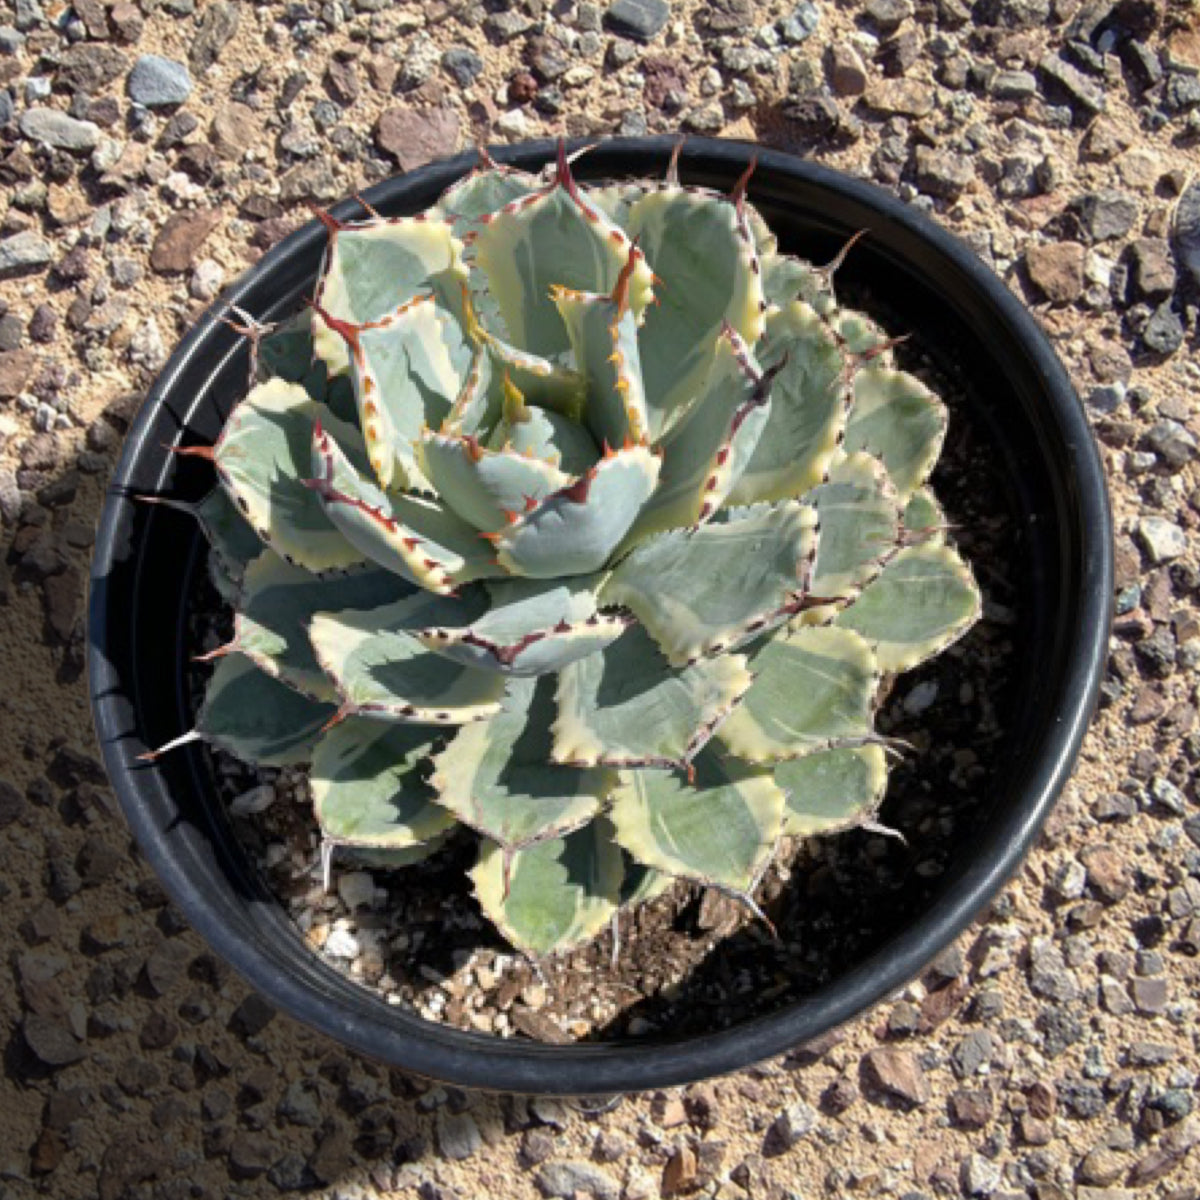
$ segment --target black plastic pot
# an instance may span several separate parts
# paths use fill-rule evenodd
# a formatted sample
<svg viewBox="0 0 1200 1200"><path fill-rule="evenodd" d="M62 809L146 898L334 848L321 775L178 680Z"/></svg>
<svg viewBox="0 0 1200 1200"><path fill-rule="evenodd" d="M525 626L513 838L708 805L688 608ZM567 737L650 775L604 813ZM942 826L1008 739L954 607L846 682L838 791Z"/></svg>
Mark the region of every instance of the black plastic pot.
<svg viewBox="0 0 1200 1200"><path fill-rule="evenodd" d="M857 230L869 229L844 268L897 313L922 345L952 344L973 370L967 404L1006 470L1022 531L1020 575L1029 581L1018 650L1021 704L1007 716L1007 747L969 853L941 878L934 904L863 961L848 963L829 986L779 1011L700 1038L552 1046L462 1032L412 1016L344 978L312 954L251 867L214 802L203 754L193 746L145 766L136 756L191 727L185 690L185 620L193 578L203 562L203 540L185 516L131 502L131 492L200 496L212 480L204 465L165 453L164 444L213 440L246 383L246 347L216 316L231 301L264 320L288 313L312 286L326 236L316 221L289 237L235 284L186 337L160 375L128 436L99 528L91 583L89 669L95 721L110 778L146 856L188 918L216 950L277 1006L368 1056L462 1086L533 1093L594 1094L667 1086L732 1070L784 1051L852 1017L910 979L967 925L1017 868L1072 768L1101 680L1110 620L1113 569L1110 519L1102 467L1078 400L1059 361L1025 308L970 250L930 221L877 188L787 155L738 143L693 138L682 149L684 181L728 189L757 153L750 193L788 250L824 262ZM577 162L582 179L661 174L675 140L660 138L605 142ZM384 213L419 211L474 163L471 154L372 187L365 198ZM496 153L498 159L534 169L553 155L553 145L543 141ZM349 201L334 213L354 216L362 211Z"/></svg>

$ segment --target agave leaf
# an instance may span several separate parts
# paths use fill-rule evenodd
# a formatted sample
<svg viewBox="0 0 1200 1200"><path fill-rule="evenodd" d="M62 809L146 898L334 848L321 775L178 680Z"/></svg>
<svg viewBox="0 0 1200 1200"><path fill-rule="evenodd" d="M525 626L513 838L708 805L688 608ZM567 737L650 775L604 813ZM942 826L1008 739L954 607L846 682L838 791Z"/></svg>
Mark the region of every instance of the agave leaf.
<svg viewBox="0 0 1200 1200"><path fill-rule="evenodd" d="M582 576L551 581L509 580L486 585L492 605L482 617L467 625L426 629L416 635L427 648L464 665L514 676L533 676L561 669L577 659L598 652L621 635L630 622L627 617L602 615L597 612L596 577Z"/></svg>
<svg viewBox="0 0 1200 1200"><path fill-rule="evenodd" d="M336 702L336 693L313 653L306 628L313 611L330 607L365 608L383 605L410 593L412 588L394 574L381 569L371 569L332 579L319 578L288 563L268 549L246 568L240 605L236 613L232 647L252 660L261 670L313 698L325 702Z"/></svg>
<svg viewBox="0 0 1200 1200"><path fill-rule="evenodd" d="M764 252L759 250L764 296L769 306L784 308L799 298L820 312L830 311L834 303L832 293L827 291L819 270L808 263L793 257L772 251Z"/></svg>
<svg viewBox="0 0 1200 1200"><path fill-rule="evenodd" d="M654 899L668 890L675 881L671 875L653 869L634 860L626 851L622 850L624 870L620 901L620 908L631 908Z"/></svg>
<svg viewBox="0 0 1200 1200"><path fill-rule="evenodd" d="M761 361L775 363L780 367L772 385L770 414L748 462L731 491L730 502L738 505L798 496L821 481L843 431L846 417L846 391L843 381L844 355L836 339L813 309L799 300L767 315L764 341L757 350Z"/></svg>
<svg viewBox="0 0 1200 1200"><path fill-rule="evenodd" d="M910 669L952 643L981 615L981 596L968 567L953 550L943 545L925 543L901 550L853 603L836 617L836 625L857 631L873 645L880 669L896 673Z"/></svg>
<svg viewBox="0 0 1200 1200"><path fill-rule="evenodd" d="M623 875L621 852L611 837L611 827L601 818L565 836L535 843L515 852L508 852L496 842L485 839L481 842L479 860L470 873L481 908L487 917L515 947L528 954L538 956L565 950L590 939L602 930L617 909Z"/></svg>
<svg viewBox="0 0 1200 1200"><path fill-rule="evenodd" d="M664 457L658 487L639 515L624 545L631 546L658 532L703 523L720 508L751 456L770 414L773 375L763 376L744 341L728 326L718 338L716 354L702 390L659 443Z"/></svg>
<svg viewBox="0 0 1200 1200"><path fill-rule="evenodd" d="M607 294L612 291L632 249L629 238L579 192L562 157L557 182L543 192L518 200L486 218L474 241L474 257L488 278L489 286L514 344L532 354L544 356L556 355L569 348L568 334L549 291L554 283L578 291ZM652 272L639 251L630 285L630 303L636 318L642 313L652 293Z"/></svg>
<svg viewBox="0 0 1200 1200"><path fill-rule="evenodd" d="M891 339L877 323L864 313L847 308L834 308L827 315L827 319L848 352L854 355L866 355L871 357L876 365L892 366Z"/></svg>
<svg viewBox="0 0 1200 1200"><path fill-rule="evenodd" d="M753 246L732 203L672 187L645 194L630 209L627 228L661 282L655 306L647 310L640 332L640 356L651 438L659 438L702 387L716 352L717 338L726 322L752 347L762 334L764 301Z"/></svg>
<svg viewBox="0 0 1200 1200"><path fill-rule="evenodd" d="M317 735L334 714L334 706L307 697L257 668L249 658L239 654L232 654L219 660L207 686L205 697L197 718L196 731L201 737L245 762L268 766L298 765L308 761Z"/></svg>
<svg viewBox="0 0 1200 1200"><path fill-rule="evenodd" d="M587 293L556 286L552 294L567 330L574 359L587 382L588 393L585 420L597 440L613 447L644 441L648 436L646 403L643 389L635 313L624 295L629 278L622 272L612 296Z"/></svg>
<svg viewBox="0 0 1200 1200"><path fill-rule="evenodd" d="M437 730L415 725L396 724L352 717L324 732L313 749L310 777L315 813L325 839L339 846L358 846L379 851L412 849L439 838L455 824L452 816L436 803L423 769L432 749Z"/></svg>
<svg viewBox="0 0 1200 1200"><path fill-rule="evenodd" d="M513 680L499 714L488 721L464 726L433 760L433 785L438 802L462 822L510 851L546 838L559 837L596 817L614 776L608 771L557 766L550 761L551 739L550 725L554 714L554 684L551 678Z"/></svg>
<svg viewBox="0 0 1200 1200"><path fill-rule="evenodd" d="M263 550L263 544L258 535L239 510L224 488L217 487L210 490L198 503L187 506L196 518L215 558L234 584L240 584L247 564Z"/></svg>
<svg viewBox="0 0 1200 1200"><path fill-rule="evenodd" d="M899 535L899 515L894 489L882 464L871 455L858 453L841 457L831 466L827 481L806 494L805 502L817 507L820 535L811 588L813 595L824 597L846 597L878 574L887 558L897 550Z"/></svg>
<svg viewBox="0 0 1200 1200"><path fill-rule="evenodd" d="M871 735L874 699L880 674L869 644L853 631L832 626L781 630L750 654L754 683L720 729L717 736L733 755L752 763L774 762L800 756L839 741L865 738Z"/></svg>
<svg viewBox="0 0 1200 1200"><path fill-rule="evenodd" d="M328 519L318 498L303 482L310 473L312 429L316 420L323 420L351 450L362 445L356 430L331 417L324 407L311 400L301 385L278 380L256 386L231 414L213 450L213 459L224 488L261 539L286 559L317 573L362 565L363 556Z"/></svg>
<svg viewBox="0 0 1200 1200"><path fill-rule="evenodd" d="M258 377L261 382L276 377L303 384L313 400L324 401L329 381L324 362L315 358L311 325L311 310L305 308L277 326L262 338L258 347Z"/></svg>
<svg viewBox="0 0 1200 1200"><path fill-rule="evenodd" d="M512 345L495 336L488 335L487 344L493 358L493 372L501 378L506 376L528 402L559 413L578 422L585 411L587 395L587 382L578 371Z"/></svg>
<svg viewBox="0 0 1200 1200"><path fill-rule="evenodd" d="M370 463L382 487L426 488L428 484L418 466L412 445L424 428L441 426L460 391L461 382L447 347L445 332L453 323L432 297L426 294L411 300L381 320L365 326L328 318L332 328L345 340L350 351L351 372Z"/></svg>
<svg viewBox="0 0 1200 1200"><path fill-rule="evenodd" d="M358 325L379 321L415 296L429 292L437 278L449 276L466 284L467 272L462 260L462 246L448 222L422 216L379 219L342 224L333 221L323 270L314 301L332 318ZM311 320L315 354L326 363L331 374L344 372L350 363L345 342L318 314Z"/></svg>
<svg viewBox="0 0 1200 1200"><path fill-rule="evenodd" d="M728 515L728 520L707 524L692 532L673 530L639 546L617 566L601 592L601 603L625 605L640 619L673 666L681 666L703 655L736 648L781 622L802 605L817 544L815 509L789 502Z"/></svg>
<svg viewBox="0 0 1200 1200"><path fill-rule="evenodd" d="M446 844L456 827L453 823L446 831L416 845L395 849L381 849L365 846L339 845L331 842L327 843L339 859L346 860L351 865L364 869L394 870L418 864L430 858Z"/></svg>
<svg viewBox="0 0 1200 1200"><path fill-rule="evenodd" d="M511 573L536 578L551 578L601 570L629 530L643 504L654 491L661 462L646 446L636 446L608 455L575 482L543 499L493 537L498 562Z"/></svg>
<svg viewBox="0 0 1200 1200"><path fill-rule="evenodd" d="M770 857L782 830L785 796L768 773L755 773L742 764L720 758L709 749L696 758L694 783L671 771L647 769L622 772L610 812L618 843L636 860L668 875L685 877L739 892L749 892Z"/></svg>
<svg viewBox="0 0 1200 1200"><path fill-rule="evenodd" d="M845 447L848 451L865 450L882 459L896 488L901 505L906 503L910 494L927 480L940 452L947 424L947 412L941 401L918 380L908 373L879 365L866 365L855 374L854 395L845 430Z"/></svg>
<svg viewBox="0 0 1200 1200"><path fill-rule="evenodd" d="M594 441L585 428L574 420L555 411L527 404L523 395L510 379L504 379L505 399L502 418L489 437L488 444L492 449L507 449L526 457L538 458L573 476L581 475L599 459L600 453Z"/></svg>
<svg viewBox="0 0 1200 1200"><path fill-rule="evenodd" d="M512 167L485 161L447 189L430 211L434 215L453 222L459 234L464 232L480 219L538 190L539 185L536 176Z"/></svg>
<svg viewBox="0 0 1200 1200"><path fill-rule="evenodd" d="M909 534L920 536L923 541L944 545L946 518L931 488L926 486L919 488L911 494L902 514L902 524L905 531Z"/></svg>
<svg viewBox="0 0 1200 1200"><path fill-rule="evenodd" d="M437 491L461 518L479 530L491 532L504 528L509 522L509 515L525 511L529 500L539 502L570 484L571 477L543 459L524 456L512 450L495 450L484 447L472 436L440 433L425 435L418 444L418 453L423 469Z"/></svg>
<svg viewBox="0 0 1200 1200"><path fill-rule="evenodd" d="M833 832L863 824L873 819L883 799L887 783L886 754L879 744L823 750L781 763L774 770L775 782L787 795L783 833L793 836L807 836Z"/></svg>
<svg viewBox="0 0 1200 1200"><path fill-rule="evenodd" d="M313 429L311 487L329 519L368 559L421 587L442 594L451 594L459 584L501 572L476 530L432 499L399 493L385 494L356 470L336 441L321 427Z"/></svg>
<svg viewBox="0 0 1200 1200"><path fill-rule="evenodd" d="M554 724L554 761L578 765L667 766L683 769L708 741L713 731L750 687L752 679L741 656L733 654L698 661L679 670L669 666L645 631L635 625L604 650L568 665L559 674L558 699L559 714Z"/></svg>
<svg viewBox="0 0 1200 1200"><path fill-rule="evenodd" d="M475 347L457 396L441 425L441 433L465 436L487 436L499 418L502 400L502 392L493 364L495 358L485 341Z"/></svg>
<svg viewBox="0 0 1200 1200"><path fill-rule="evenodd" d="M310 636L317 659L332 680L341 701L340 712L419 724L455 725L488 718L498 713L505 688L505 677L493 672L478 671L452 662L426 649L414 634L420 630L462 617L477 618L485 608L482 597L474 593L455 601L421 592L385 606L363 611L325 612L315 614L310 624Z"/></svg>

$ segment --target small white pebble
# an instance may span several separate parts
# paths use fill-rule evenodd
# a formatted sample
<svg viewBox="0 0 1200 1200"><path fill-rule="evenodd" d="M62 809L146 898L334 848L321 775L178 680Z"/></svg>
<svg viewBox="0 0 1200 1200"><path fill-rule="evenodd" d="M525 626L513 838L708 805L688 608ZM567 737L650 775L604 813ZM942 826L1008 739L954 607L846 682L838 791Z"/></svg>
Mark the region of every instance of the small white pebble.
<svg viewBox="0 0 1200 1200"><path fill-rule="evenodd" d="M233 799L230 804L230 811L237 816L257 815L267 810L275 801L277 797L273 784L261 784L241 794Z"/></svg>
<svg viewBox="0 0 1200 1200"><path fill-rule="evenodd" d="M345 930L335 928L329 935L324 944L324 949L326 953L333 957L352 959L358 956L360 949L358 941L352 934Z"/></svg>

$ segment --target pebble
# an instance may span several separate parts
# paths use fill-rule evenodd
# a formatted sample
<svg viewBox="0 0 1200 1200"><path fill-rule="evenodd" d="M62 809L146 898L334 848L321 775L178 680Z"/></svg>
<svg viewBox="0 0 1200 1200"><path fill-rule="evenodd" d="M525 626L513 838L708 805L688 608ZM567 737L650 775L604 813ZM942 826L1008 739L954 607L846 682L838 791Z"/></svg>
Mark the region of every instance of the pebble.
<svg viewBox="0 0 1200 1200"><path fill-rule="evenodd" d="M818 1114L811 1106L801 1100L782 1110L774 1119L768 1129L764 1145L764 1153L781 1154L791 1149L815 1129L818 1123Z"/></svg>
<svg viewBox="0 0 1200 1200"><path fill-rule="evenodd" d="M1026 251L1025 262L1031 280L1047 299L1054 303L1070 303L1081 295L1084 285L1084 247L1076 242L1065 241L1031 245Z"/></svg>
<svg viewBox="0 0 1200 1200"><path fill-rule="evenodd" d="M376 125L375 140L380 149L394 158L403 171L410 171L434 159L450 155L457 151L460 133L460 119L454 109L444 108L426 110L399 107L387 110L381 114Z"/></svg>
<svg viewBox="0 0 1200 1200"><path fill-rule="evenodd" d="M171 217L159 230L152 244L149 257L151 267L160 274L182 273L190 267L202 244L221 220L221 214L218 209L179 213Z"/></svg>
<svg viewBox="0 0 1200 1200"><path fill-rule="evenodd" d="M264 783L239 794L230 802L229 811L235 816L246 816L259 814L266 811L277 800L277 793L275 788L272 784Z"/></svg>
<svg viewBox="0 0 1200 1200"><path fill-rule="evenodd" d="M92 122L74 118L56 109L44 108L31 108L22 113L18 126L23 136L33 141L60 149L75 151L92 151L100 141L100 127Z"/></svg>
<svg viewBox="0 0 1200 1200"><path fill-rule="evenodd" d="M661 32L670 17L670 8L666 0L614 0L607 10L606 23L617 34L644 42L649 42Z"/></svg>
<svg viewBox="0 0 1200 1200"><path fill-rule="evenodd" d="M866 88L868 79L865 66L861 58L853 46L844 42L833 43L828 53L828 72L830 84L835 94L842 96L855 96L863 94Z"/></svg>
<svg viewBox="0 0 1200 1200"><path fill-rule="evenodd" d="M1124 237L1133 226L1138 216L1138 204L1134 199L1115 189L1103 189L1080 197L1071 204L1083 229L1091 241L1098 242Z"/></svg>
<svg viewBox="0 0 1200 1200"><path fill-rule="evenodd" d="M579 1192L596 1200L617 1200L622 1194L621 1185L610 1173L588 1162L580 1160L561 1160L543 1163L538 1169L535 1176L538 1188L544 1196L558 1200L573 1200Z"/></svg>
<svg viewBox="0 0 1200 1200"><path fill-rule="evenodd" d="M360 945L356 937L348 930L335 928L329 934L324 944L323 950L329 955L336 958L353 959L357 957L360 951Z"/></svg>
<svg viewBox="0 0 1200 1200"><path fill-rule="evenodd" d="M138 58L128 76L127 93L134 102L151 108L176 106L187 100L193 89L192 79L185 64L153 54L146 54Z"/></svg>
<svg viewBox="0 0 1200 1200"><path fill-rule="evenodd" d="M972 1153L964 1159L961 1166L960 1177L963 1193L970 1197L990 1197L1001 1183L1002 1176L999 1164L977 1153Z"/></svg>
<svg viewBox="0 0 1200 1200"><path fill-rule="evenodd" d="M453 1113L444 1107L438 1109L436 1125L438 1148L443 1157L456 1161L466 1160L472 1156L482 1147L483 1141L478 1125L469 1112Z"/></svg>
<svg viewBox="0 0 1200 1200"><path fill-rule="evenodd" d="M216 62L224 48L237 31L240 16L239 5L231 0L213 0L204 7L199 24L191 38L188 59L191 68L197 75L201 75Z"/></svg>
<svg viewBox="0 0 1200 1200"><path fill-rule="evenodd" d="M808 0L804 0L793 9L792 13L779 22L779 33L783 40L794 45L802 43L818 29L820 22L820 13L816 5Z"/></svg>
<svg viewBox="0 0 1200 1200"><path fill-rule="evenodd" d="M868 1052L863 1059L864 1072L870 1084L908 1106L919 1107L930 1099L930 1085L915 1054L910 1051L896 1047L879 1047Z"/></svg>
<svg viewBox="0 0 1200 1200"><path fill-rule="evenodd" d="M47 1016L32 1013L25 1016L21 1028L26 1044L41 1063L52 1068L59 1068L78 1061L87 1055L86 1048L67 1026Z"/></svg>
<svg viewBox="0 0 1200 1200"><path fill-rule="evenodd" d="M1179 316L1174 310L1169 299L1165 300L1154 311L1142 331L1142 339L1147 348L1157 354L1169 356L1179 349L1183 342L1185 334L1185 328Z"/></svg>
<svg viewBox="0 0 1200 1200"><path fill-rule="evenodd" d="M352 910L369 905L374 898L376 889L373 875L368 872L346 872L339 875L337 881L337 892L345 906Z"/></svg>
<svg viewBox="0 0 1200 1200"><path fill-rule="evenodd" d="M1151 516L1140 518L1136 530L1137 539L1151 564L1155 565L1174 560L1186 553L1188 545L1188 536L1180 526L1164 518Z"/></svg>
<svg viewBox="0 0 1200 1200"><path fill-rule="evenodd" d="M483 71L484 64L479 55L469 48L459 46L446 49L441 58L441 65L460 87L469 88Z"/></svg>

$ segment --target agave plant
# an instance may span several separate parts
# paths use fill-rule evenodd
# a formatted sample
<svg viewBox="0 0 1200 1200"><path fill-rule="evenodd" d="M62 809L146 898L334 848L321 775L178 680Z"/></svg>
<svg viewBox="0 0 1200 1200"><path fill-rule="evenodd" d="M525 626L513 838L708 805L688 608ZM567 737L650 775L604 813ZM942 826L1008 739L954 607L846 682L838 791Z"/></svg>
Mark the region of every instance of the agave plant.
<svg viewBox="0 0 1200 1200"><path fill-rule="evenodd" d="M783 835L812 836L874 823L885 788L888 748L872 726L883 682L946 647L979 616L980 597L967 566L946 543L944 522L927 483L947 429L943 403L893 360L892 345L868 318L837 305L831 270L786 256L747 197L748 173L728 196L680 184L674 160L663 183L578 184L563 151L540 177L483 160L423 214L324 221L330 237L311 309L264 337L253 327L256 381L213 446L182 449L212 461L221 485L194 509L210 538L215 579L236 606L233 640L207 657L218 660L192 733L249 762L309 765L313 805L328 855L398 866L424 859L460 826L479 836L473 884L482 910L514 946L538 956L590 939L618 912L682 877L747 900Z"/></svg>

